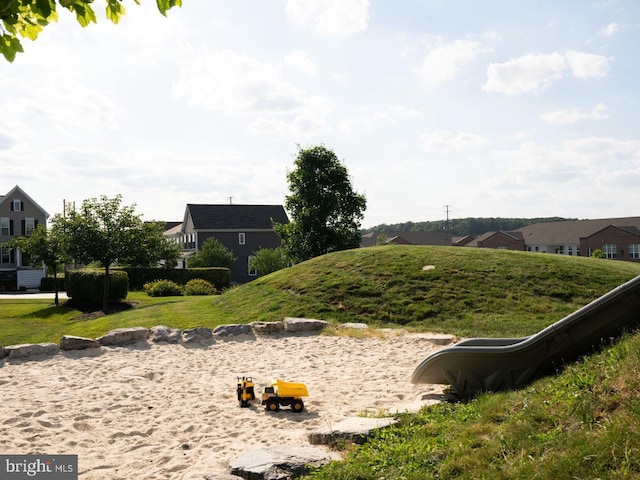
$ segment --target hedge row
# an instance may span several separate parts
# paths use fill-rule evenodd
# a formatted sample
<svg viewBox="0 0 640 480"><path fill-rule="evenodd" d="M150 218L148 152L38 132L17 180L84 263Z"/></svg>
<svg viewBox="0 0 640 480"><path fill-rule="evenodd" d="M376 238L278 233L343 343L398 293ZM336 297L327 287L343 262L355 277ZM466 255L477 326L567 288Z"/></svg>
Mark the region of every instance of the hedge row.
<svg viewBox="0 0 640 480"><path fill-rule="evenodd" d="M159 280L169 280L181 285L186 285L190 280L197 279L203 279L215 286L216 290L221 290L230 286L230 269L221 267L199 268L177 269L152 268L136 267L117 268L117 270L126 272L129 277L129 288L133 291L139 291L143 290L145 284Z"/></svg>
<svg viewBox="0 0 640 480"><path fill-rule="evenodd" d="M66 278L67 295L74 300L79 302L100 305L103 303L104 293L104 280L105 276L103 270L94 270L85 269L68 272ZM128 291L128 276L126 272L120 271L111 271L109 277L109 302L114 302L123 300L127 297Z"/></svg>
<svg viewBox="0 0 640 480"><path fill-rule="evenodd" d="M51 292L55 291L55 285L53 277L42 277L39 289L42 292ZM65 276L58 276L57 281L58 291L65 291Z"/></svg>

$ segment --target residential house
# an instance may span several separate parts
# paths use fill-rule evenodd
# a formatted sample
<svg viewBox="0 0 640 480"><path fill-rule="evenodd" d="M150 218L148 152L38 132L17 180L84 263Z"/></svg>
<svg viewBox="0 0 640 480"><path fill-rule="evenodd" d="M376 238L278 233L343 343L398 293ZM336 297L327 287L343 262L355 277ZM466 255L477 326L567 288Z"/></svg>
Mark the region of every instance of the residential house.
<svg viewBox="0 0 640 480"><path fill-rule="evenodd" d="M16 237L27 236L39 225L45 225L49 214L17 185L6 194L0 197L0 289L38 288L40 284L40 279L45 274L44 269L34 269L30 267L28 256L16 249L9 248L2 245Z"/></svg>
<svg viewBox="0 0 640 480"><path fill-rule="evenodd" d="M488 248L523 251L525 250L525 243L522 234L516 231L512 232L500 231L488 232L464 244L464 246L482 248ZM460 242L458 245L462 245Z"/></svg>
<svg viewBox="0 0 640 480"><path fill-rule="evenodd" d="M274 248L280 246L280 239L274 231L273 225L290 223L282 205L191 204L187 204L182 224L166 231L164 235L182 244L183 259L179 267L186 268L189 256L199 251L206 240L210 238L214 238L221 242L225 247L232 251L237 259L230 267L231 283L245 283L256 278L258 272L250 268L249 262L254 252L262 248Z"/></svg>
<svg viewBox="0 0 640 480"><path fill-rule="evenodd" d="M598 249L602 250L607 258L630 261L640 261L640 217L624 217L620 218L609 218L589 220L573 220L567 221L538 223L517 229L523 236L527 251L580 256L591 256L594 250Z"/></svg>
<svg viewBox="0 0 640 480"><path fill-rule="evenodd" d="M431 245L450 246L452 243L452 238L450 234L445 232L437 231L403 232L390 231L386 232L370 232L362 235L361 247L369 247L377 245L380 240L385 244L410 245ZM381 236L381 240L377 239Z"/></svg>

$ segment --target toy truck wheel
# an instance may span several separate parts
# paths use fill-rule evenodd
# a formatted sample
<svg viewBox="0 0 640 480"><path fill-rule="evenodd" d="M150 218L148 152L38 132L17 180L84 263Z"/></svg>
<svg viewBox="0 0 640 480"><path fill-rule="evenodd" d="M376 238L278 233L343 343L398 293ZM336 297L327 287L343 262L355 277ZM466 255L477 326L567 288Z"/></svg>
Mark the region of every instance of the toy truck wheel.
<svg viewBox="0 0 640 480"><path fill-rule="evenodd" d="M278 401L272 399L267 401L266 405L266 409L269 411L273 412L277 412L280 410L280 406Z"/></svg>
<svg viewBox="0 0 640 480"><path fill-rule="evenodd" d="M302 400L300 399L296 399L292 401L291 406L292 411L296 413L301 413L304 409L304 404Z"/></svg>

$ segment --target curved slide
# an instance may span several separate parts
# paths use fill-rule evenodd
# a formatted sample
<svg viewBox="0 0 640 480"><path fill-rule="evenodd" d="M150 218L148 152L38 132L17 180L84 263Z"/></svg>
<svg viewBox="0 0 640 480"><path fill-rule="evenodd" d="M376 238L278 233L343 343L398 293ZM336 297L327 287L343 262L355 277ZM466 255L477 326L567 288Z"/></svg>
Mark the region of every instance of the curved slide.
<svg viewBox="0 0 640 480"><path fill-rule="evenodd" d="M534 335L521 338L478 338L466 340L429 355L415 369L411 379L412 383L450 384L459 395L469 396L479 392L519 388L538 376L556 372L563 364L577 359L611 338L619 335L623 329L640 326L640 275L611 291Z"/></svg>

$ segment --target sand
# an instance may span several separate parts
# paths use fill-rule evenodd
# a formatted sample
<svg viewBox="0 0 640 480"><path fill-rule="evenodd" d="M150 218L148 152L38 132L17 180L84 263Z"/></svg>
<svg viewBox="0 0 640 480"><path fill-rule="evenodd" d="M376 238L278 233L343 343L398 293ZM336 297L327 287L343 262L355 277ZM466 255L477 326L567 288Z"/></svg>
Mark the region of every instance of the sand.
<svg viewBox="0 0 640 480"><path fill-rule="evenodd" d="M275 445L307 445L306 433L366 412L415 411L421 404L442 400L442 386L412 385L409 379L415 365L437 347L420 335L394 334L383 338L363 338L319 335L238 337L199 347L159 344L145 344L80 352L63 352L47 359L6 361L0 369L1 400L0 405L0 451L4 454L78 454L80 479L166 479L197 478L197 473L225 472L229 462L248 450ZM236 395L237 376L253 376L258 397L273 378L306 383L310 396L305 399L305 411L298 415L285 408L277 413L266 412L257 399L250 408L239 408Z"/></svg>

